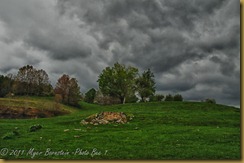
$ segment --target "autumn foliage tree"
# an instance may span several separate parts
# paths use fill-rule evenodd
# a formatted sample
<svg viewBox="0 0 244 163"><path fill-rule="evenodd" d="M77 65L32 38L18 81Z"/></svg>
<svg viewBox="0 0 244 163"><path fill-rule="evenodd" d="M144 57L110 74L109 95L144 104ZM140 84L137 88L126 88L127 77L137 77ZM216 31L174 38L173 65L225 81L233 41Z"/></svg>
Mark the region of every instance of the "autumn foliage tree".
<svg viewBox="0 0 244 163"><path fill-rule="evenodd" d="M62 102L66 104L73 105L78 105L78 102L80 98L80 88L76 79L74 78L70 78L69 75L64 74L59 78L55 88L54 91L55 94L59 94L61 97L61 102Z"/></svg>
<svg viewBox="0 0 244 163"><path fill-rule="evenodd" d="M35 95L40 96L45 95L49 95L52 89L52 87L49 81L49 78L47 73L43 70L42 69L40 70L35 69L33 66L29 65L20 68L14 80L15 81L13 87L14 93L20 95Z"/></svg>
<svg viewBox="0 0 244 163"><path fill-rule="evenodd" d="M33 92L34 74L35 68L34 70L33 66L27 65L28 66L21 67L19 70L15 79L14 90L15 94L22 95L29 95Z"/></svg>
<svg viewBox="0 0 244 163"><path fill-rule="evenodd" d="M42 69L41 70L37 70L36 72L35 83L37 87L36 88L36 94L39 95L45 95L49 93L50 93L50 92L52 88L51 84L49 82L49 78L47 73Z"/></svg>

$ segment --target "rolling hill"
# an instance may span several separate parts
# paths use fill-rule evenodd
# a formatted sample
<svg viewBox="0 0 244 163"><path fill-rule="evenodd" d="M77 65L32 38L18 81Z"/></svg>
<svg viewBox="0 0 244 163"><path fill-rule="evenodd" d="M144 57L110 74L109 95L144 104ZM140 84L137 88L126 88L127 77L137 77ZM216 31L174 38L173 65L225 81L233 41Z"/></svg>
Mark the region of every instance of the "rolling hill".
<svg viewBox="0 0 244 163"><path fill-rule="evenodd" d="M10 118L0 118L0 158L7 159L106 159L133 159L174 160L195 159L193 160L237 159L241 159L240 148L240 109L222 105L199 102L166 102L144 103L137 103L120 105L102 106L80 102L80 108L75 108L60 104L59 109L65 112L59 116L48 116L45 118L34 117ZM41 110L52 110L54 104L52 98L28 97L18 97L14 98L0 98L0 106L11 108L33 108ZM93 114L105 111L116 112L123 112L129 115L133 115L133 119L125 124L88 125L84 125L80 123L83 119ZM30 127L42 126L34 132L30 132Z"/></svg>

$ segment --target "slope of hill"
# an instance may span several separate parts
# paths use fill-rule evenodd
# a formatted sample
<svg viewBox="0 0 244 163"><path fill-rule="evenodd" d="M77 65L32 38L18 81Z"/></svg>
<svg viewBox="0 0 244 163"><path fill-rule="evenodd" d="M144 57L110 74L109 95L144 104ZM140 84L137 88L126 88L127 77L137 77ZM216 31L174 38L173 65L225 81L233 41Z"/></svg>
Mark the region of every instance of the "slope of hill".
<svg viewBox="0 0 244 163"><path fill-rule="evenodd" d="M9 119L15 118L19 119L20 118L42 118L51 117L55 116L68 114L73 111L75 110L73 108L73 110L66 106L58 103L55 103L51 98L43 97L29 97L25 96L25 97L5 98L0 98L0 118L11 118Z"/></svg>
<svg viewBox="0 0 244 163"><path fill-rule="evenodd" d="M77 109L62 105L62 108L70 111L70 114L49 118L23 119L0 119L0 137L1 141L0 146L0 158L7 159L155 159L153 160L178 159L240 159L240 109L228 106L211 104L196 102L171 102L131 104L107 106L101 106L80 102L81 109ZM82 125L80 121L91 115L103 111L123 112L134 117L129 123L123 124L89 125ZM38 108L38 105L49 105L52 101L46 98L29 98L28 100L20 98L17 105L22 106L29 100L29 105ZM30 132L30 126L40 125L42 128L34 132ZM3 104L3 99L0 99L0 104ZM12 102L3 105L13 105Z"/></svg>

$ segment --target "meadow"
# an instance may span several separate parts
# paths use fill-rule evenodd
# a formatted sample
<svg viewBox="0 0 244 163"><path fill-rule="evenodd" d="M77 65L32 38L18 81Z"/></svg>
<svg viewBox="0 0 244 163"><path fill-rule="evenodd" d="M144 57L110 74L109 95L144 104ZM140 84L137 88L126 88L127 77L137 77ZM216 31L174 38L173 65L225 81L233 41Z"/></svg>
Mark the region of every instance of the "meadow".
<svg viewBox="0 0 244 163"><path fill-rule="evenodd" d="M0 158L5 159L58 159L95 160L99 159L112 160L122 160L126 159L137 160L147 159L158 160L215 160L226 159L237 160L241 159L240 130L240 109L238 108L216 104L211 104L203 102L161 102L139 103L133 103L105 106L80 102L78 108L68 106L60 104L60 109L67 110L68 114L53 117L43 118L19 119L0 119ZM80 121L91 115L102 111L123 112L134 117L128 123L124 124L88 125L82 125ZM0 106L11 106L34 107L40 109L51 109L48 107L53 105L53 99L46 97L15 97L13 98L0 98ZM41 125L42 128L34 132L30 132L30 127L34 125Z"/></svg>

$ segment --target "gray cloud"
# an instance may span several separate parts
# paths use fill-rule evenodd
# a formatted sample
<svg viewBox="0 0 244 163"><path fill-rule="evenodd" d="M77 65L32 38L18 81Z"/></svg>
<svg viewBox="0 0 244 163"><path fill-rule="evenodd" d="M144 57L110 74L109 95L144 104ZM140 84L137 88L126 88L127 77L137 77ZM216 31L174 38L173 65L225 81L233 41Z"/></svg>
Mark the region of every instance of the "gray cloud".
<svg viewBox="0 0 244 163"><path fill-rule="evenodd" d="M51 0L41 1L21 0L17 1L11 0L1 0L0 5L0 45L1 51L0 72L5 74L16 70L27 63L45 69L49 74L53 84L62 73L67 73L77 78L80 83L83 92L92 87L97 87L97 77L106 66L110 66L117 61L124 64L138 67L142 71L150 67L155 74L158 92L167 93L181 93L187 99L199 100L204 98L213 97L223 104L239 105L240 101L240 10L240 4L238 0L137 0L121 0L117 1L109 0Z"/></svg>
<svg viewBox="0 0 244 163"><path fill-rule="evenodd" d="M41 50L48 51L53 58L54 59L65 60L78 57L84 58L89 56L90 54L91 56L91 48L82 44L81 40L77 38L73 38L73 36L70 36L66 33L61 33L61 30L55 30L44 34L40 31L36 31L34 30L29 33L30 37L24 41L29 44L29 45L37 48Z"/></svg>

